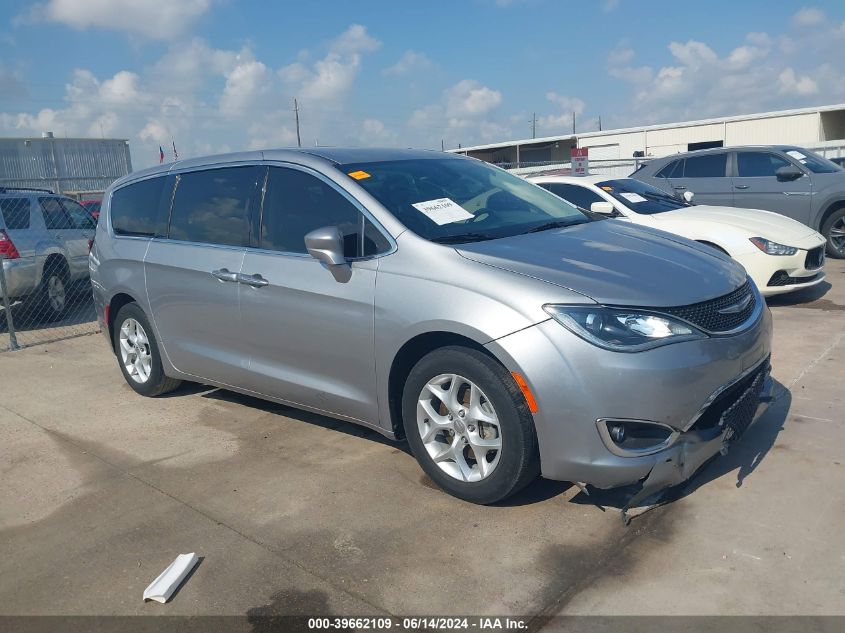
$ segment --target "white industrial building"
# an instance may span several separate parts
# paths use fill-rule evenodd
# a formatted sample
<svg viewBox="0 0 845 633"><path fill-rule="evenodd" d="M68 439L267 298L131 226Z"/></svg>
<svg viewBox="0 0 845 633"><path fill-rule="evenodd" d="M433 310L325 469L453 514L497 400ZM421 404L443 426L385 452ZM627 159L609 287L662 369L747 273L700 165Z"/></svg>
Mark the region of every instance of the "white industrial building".
<svg viewBox="0 0 845 633"><path fill-rule="evenodd" d="M464 154L507 167L519 167L540 164L564 164L570 162L572 148L588 148L591 167L596 161L624 161L628 163L639 157L650 158L699 149L725 146L775 144L790 144L809 148L831 157L845 154L845 104L834 105L673 123L518 140L462 148L450 151Z"/></svg>

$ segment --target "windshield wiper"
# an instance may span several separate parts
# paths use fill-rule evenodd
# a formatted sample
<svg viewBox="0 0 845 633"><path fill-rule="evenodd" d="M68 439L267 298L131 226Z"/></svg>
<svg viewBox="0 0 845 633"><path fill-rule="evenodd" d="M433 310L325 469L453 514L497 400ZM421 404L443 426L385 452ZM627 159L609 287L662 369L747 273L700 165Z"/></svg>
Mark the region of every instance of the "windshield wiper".
<svg viewBox="0 0 845 633"><path fill-rule="evenodd" d="M450 235L432 238L431 241L442 244L450 244L476 242L494 239L496 237L483 233L464 233L466 234Z"/></svg>
<svg viewBox="0 0 845 633"><path fill-rule="evenodd" d="M547 222L534 227L524 232L523 234L539 232L556 228L560 228L582 223L578 221L564 220L554 220L556 221Z"/></svg>

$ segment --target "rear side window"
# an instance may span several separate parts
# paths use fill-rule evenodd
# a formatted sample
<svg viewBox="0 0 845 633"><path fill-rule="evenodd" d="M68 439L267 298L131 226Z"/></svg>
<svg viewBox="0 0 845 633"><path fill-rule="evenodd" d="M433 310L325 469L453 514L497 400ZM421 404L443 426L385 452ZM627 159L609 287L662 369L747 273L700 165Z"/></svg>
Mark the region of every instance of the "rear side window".
<svg viewBox="0 0 845 633"><path fill-rule="evenodd" d="M171 213L169 232L170 239L203 243L233 246L245 246L249 245L250 223L250 208L255 194L258 177L264 172L255 166L214 169L184 173L178 177Z"/></svg>
<svg viewBox="0 0 845 633"><path fill-rule="evenodd" d="M775 177L777 169L790 165L789 161L774 154L765 152L739 152L737 155L737 173L739 177Z"/></svg>
<svg viewBox="0 0 845 633"><path fill-rule="evenodd" d="M111 194L110 213L112 228L115 234L120 235L153 237L156 233L158 210L166 179L162 176L137 182L118 189Z"/></svg>
<svg viewBox="0 0 845 633"><path fill-rule="evenodd" d="M584 187L572 184L554 183L538 183L542 187L548 190L575 205L583 209L589 210L593 202L605 201L600 195Z"/></svg>
<svg viewBox="0 0 845 633"><path fill-rule="evenodd" d="M313 175L294 169L272 167L269 172L262 214L260 248L292 253L307 253L304 238L312 230L326 226L337 226L344 237L346 257L358 257L362 255L372 255L385 250L389 245L380 233L349 200L328 184Z"/></svg>
<svg viewBox="0 0 845 633"><path fill-rule="evenodd" d="M70 199L61 201L71 221L73 228L80 229L94 229L96 225L88 210L78 203Z"/></svg>
<svg viewBox="0 0 845 633"><path fill-rule="evenodd" d="M30 214L31 204L29 198L2 198L0 201L0 213L4 222L6 229L11 230L21 230L30 228Z"/></svg>
<svg viewBox="0 0 845 633"><path fill-rule="evenodd" d="M70 218L58 198L39 198L39 202L41 207L46 228L49 230L60 230L73 228Z"/></svg>
<svg viewBox="0 0 845 633"><path fill-rule="evenodd" d="M685 161L683 178L726 177L727 154L721 153L688 158ZM678 177L678 175L673 173L672 177Z"/></svg>

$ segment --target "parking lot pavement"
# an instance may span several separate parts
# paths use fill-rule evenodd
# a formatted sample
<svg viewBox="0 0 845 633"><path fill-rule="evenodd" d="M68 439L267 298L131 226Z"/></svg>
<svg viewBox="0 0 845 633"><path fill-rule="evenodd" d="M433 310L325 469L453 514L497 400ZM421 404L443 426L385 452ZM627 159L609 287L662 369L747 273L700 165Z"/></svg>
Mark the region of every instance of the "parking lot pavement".
<svg viewBox="0 0 845 633"><path fill-rule="evenodd" d="M249 614L288 613L394 614L763 613L845 614L845 548L837 532L845 522L845 424L841 383L845 374L845 262L830 261L827 284L800 297L771 301L775 320L774 375L780 385L778 401L728 456L712 463L686 488L683 498L639 516L626 528L615 511L598 509L573 486L540 480L506 506L478 507L454 499L432 487L406 449L362 428L215 389L188 385L167 397L152 400L139 397L126 386L101 334L0 354L3 407L0 411L0 614ZM142 589L178 554L194 551L204 560L168 605L141 602Z"/></svg>

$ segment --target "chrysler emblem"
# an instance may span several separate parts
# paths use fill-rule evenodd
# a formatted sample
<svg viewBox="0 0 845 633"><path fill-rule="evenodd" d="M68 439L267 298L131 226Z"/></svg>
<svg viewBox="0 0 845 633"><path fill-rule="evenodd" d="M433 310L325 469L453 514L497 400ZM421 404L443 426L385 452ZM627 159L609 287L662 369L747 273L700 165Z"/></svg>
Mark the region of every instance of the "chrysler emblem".
<svg viewBox="0 0 845 633"><path fill-rule="evenodd" d="M752 299L752 295L749 294L739 301L738 302L721 309L717 310L718 313L723 315L732 314L736 314L743 311L745 309Z"/></svg>

